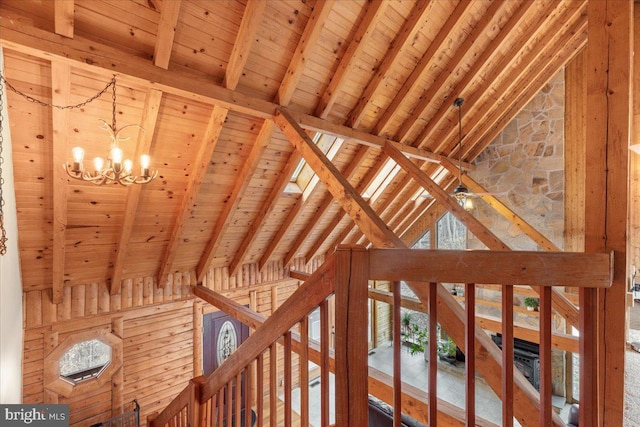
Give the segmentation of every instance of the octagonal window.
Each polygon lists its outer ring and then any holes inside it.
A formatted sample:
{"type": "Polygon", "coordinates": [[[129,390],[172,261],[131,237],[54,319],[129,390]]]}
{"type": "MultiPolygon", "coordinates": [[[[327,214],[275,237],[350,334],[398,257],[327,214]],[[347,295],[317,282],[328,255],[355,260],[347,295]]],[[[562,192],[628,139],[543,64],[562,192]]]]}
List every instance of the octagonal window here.
{"type": "Polygon", "coordinates": [[[59,361],[60,375],[63,378],[73,383],[85,380],[99,376],[111,361],[111,347],[107,344],[97,339],[90,339],[75,344],[66,351],[59,361]]]}

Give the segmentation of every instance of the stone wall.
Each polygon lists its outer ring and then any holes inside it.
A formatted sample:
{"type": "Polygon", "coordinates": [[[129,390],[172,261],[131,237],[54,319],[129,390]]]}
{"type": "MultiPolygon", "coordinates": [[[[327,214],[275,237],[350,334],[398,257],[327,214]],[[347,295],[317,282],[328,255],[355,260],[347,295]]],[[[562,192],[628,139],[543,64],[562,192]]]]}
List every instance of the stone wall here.
{"type": "MultiPolygon", "coordinates": [[[[561,248],[563,247],[564,209],[564,76],[562,70],[541,90],[505,129],[475,160],[476,170],[469,172],[470,176],[495,195],[531,225],[561,248]]],[[[479,219],[501,239],[514,250],[539,250],[538,246],[516,227],[506,220],[480,199],[475,199],[476,205],[473,214],[479,219]]],[[[469,234],[468,248],[483,248],[482,243],[469,234]]]]}

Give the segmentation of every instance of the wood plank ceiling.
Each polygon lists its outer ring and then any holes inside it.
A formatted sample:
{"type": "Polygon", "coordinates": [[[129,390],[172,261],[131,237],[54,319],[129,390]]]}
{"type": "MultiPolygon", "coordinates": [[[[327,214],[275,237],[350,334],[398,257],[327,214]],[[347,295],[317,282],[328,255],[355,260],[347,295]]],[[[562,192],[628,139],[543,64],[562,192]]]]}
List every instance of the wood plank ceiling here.
{"type": "Polygon", "coordinates": [[[99,127],[98,119],[111,120],[112,99],[106,94],[80,109],[45,108],[9,90],[8,105],[13,148],[23,286],[28,290],[105,281],[118,293],[120,279],[153,276],[163,283],[171,272],[193,270],[200,280],[210,267],[228,267],[231,274],[245,263],[257,263],[260,269],[277,260],[288,264],[296,257],[314,258],[341,243],[369,243],[306,165],[296,182],[290,182],[302,157],[271,119],[280,105],[313,137],[320,131],[319,146],[350,182],[396,235],[401,236],[434,202],[429,198],[414,198],[421,185],[391,161],[382,146],[390,140],[448,192],[456,177],[437,164],[442,156],[471,162],[546,83],[586,44],[586,0],[524,0],[465,1],[205,0],[3,0],[0,4],[0,36],[5,58],[4,78],[17,89],[47,103],[62,105],[77,104],[96,94],[116,75],[118,125],[140,124],[147,132],[132,131],[124,149],[127,157],[149,150],[160,177],[148,185],[127,188],[116,185],[99,186],[69,179],[60,166],[69,160],[71,147],[83,145],[89,158],[106,153],[108,137],[99,127]],[[463,152],[458,149],[456,97],[465,97],[463,152]]]}

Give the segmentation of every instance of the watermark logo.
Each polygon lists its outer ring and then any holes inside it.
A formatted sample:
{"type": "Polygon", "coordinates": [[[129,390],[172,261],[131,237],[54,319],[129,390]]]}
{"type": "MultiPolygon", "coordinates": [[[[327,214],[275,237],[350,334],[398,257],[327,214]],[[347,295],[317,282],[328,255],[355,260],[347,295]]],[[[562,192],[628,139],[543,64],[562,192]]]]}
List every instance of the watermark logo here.
{"type": "Polygon", "coordinates": [[[4,405],[0,404],[0,427],[22,427],[26,426],[33,427],[69,427],[69,405],[59,404],[30,405],[22,404],[16,404],[4,405]]]}

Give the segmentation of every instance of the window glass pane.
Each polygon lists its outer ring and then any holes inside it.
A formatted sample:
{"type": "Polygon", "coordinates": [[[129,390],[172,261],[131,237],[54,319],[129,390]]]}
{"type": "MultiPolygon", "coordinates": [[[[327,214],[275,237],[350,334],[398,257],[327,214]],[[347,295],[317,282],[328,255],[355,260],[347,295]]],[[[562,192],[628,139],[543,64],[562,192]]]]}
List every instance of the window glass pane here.
{"type": "Polygon", "coordinates": [[[447,211],[437,222],[437,249],[466,249],[466,227],[454,216],[447,211]]]}
{"type": "Polygon", "coordinates": [[[102,370],[111,360],[111,347],[97,339],[92,339],[75,344],[63,355],[59,363],[61,376],[69,380],[74,382],[98,376],[102,370]]]}

